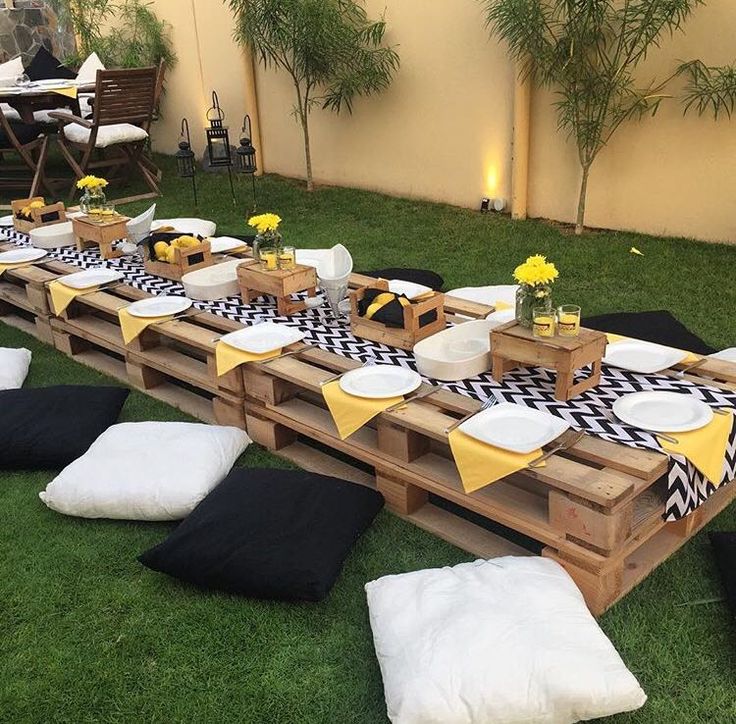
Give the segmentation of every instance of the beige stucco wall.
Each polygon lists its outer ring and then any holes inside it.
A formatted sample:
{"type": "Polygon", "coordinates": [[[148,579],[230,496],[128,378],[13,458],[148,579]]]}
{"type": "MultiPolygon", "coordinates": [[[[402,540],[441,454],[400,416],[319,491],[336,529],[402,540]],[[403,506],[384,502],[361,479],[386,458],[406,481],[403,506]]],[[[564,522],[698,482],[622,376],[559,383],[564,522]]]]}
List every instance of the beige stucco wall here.
{"type": "MultiPolygon", "coordinates": [[[[488,39],[478,0],[365,0],[372,17],[384,12],[388,25],[387,42],[398,45],[402,66],[391,88],[379,97],[356,101],[354,114],[337,116],[317,108],[311,116],[314,176],[319,181],[441,201],[474,208],[483,195],[510,197],[513,72],[503,47],[488,39]]],[[[665,104],[655,118],[627,125],[600,156],[592,173],[587,221],[590,225],[719,240],[736,240],[736,215],[731,208],[736,182],[736,123],[682,116],[681,107],[673,102],[665,104]]],[[[179,64],[170,75],[163,119],[154,132],[155,147],[166,152],[175,151],[180,119],[185,114],[191,122],[195,151],[203,151],[204,115],[212,88],[217,90],[236,139],[245,108],[245,58],[232,39],[233,19],[222,0],[154,0],[156,11],[173,25],[179,64]]],[[[569,221],[574,217],[579,173],[574,147],[558,132],[549,92],[533,93],[529,201],[529,214],[569,221]]],[[[284,73],[258,68],[256,73],[262,138],[258,161],[266,171],[301,177],[305,171],[300,127],[292,115],[293,89],[284,73]]],[[[699,56],[714,64],[733,60],[736,7],[732,0],[710,0],[687,25],[687,35],[666,40],[648,59],[647,71],[663,77],[678,60],[699,56]]]]}

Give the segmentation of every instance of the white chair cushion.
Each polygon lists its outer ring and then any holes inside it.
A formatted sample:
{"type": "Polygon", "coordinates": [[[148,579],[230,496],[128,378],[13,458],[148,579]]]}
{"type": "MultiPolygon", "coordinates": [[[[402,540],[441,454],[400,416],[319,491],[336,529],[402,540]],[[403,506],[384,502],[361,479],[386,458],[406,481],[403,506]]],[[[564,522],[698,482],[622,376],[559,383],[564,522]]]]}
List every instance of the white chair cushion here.
{"type": "Polygon", "coordinates": [[[0,103],[0,109],[6,118],[11,121],[21,121],[20,115],[17,110],[16,110],[6,103],[0,103]]]}
{"type": "Polygon", "coordinates": [[[489,286],[467,287],[455,289],[447,292],[448,295],[474,302],[490,305],[494,305],[498,300],[514,306],[515,304],[515,295],[519,285],[491,285],[489,286]]]}
{"type": "Polygon", "coordinates": [[[196,218],[174,218],[170,219],[159,219],[152,222],[151,229],[154,231],[163,227],[172,227],[174,231],[184,234],[192,234],[201,236],[205,238],[213,236],[216,232],[216,226],[215,222],[208,220],[196,218]]]}
{"type": "Polygon", "coordinates": [[[81,94],[77,96],[80,108],[80,113],[82,118],[86,119],[93,114],[94,109],[93,108],[92,101],[95,97],[94,94],[81,94]]]}
{"type": "Polygon", "coordinates": [[[643,705],[647,696],[589,612],[581,594],[569,575],[556,562],[539,557],[507,557],[380,578],[365,585],[376,652],[382,673],[388,716],[394,724],[487,724],[491,722],[565,724],[635,710],[643,705]]]}
{"type": "Polygon", "coordinates": [[[732,347],[719,351],[709,356],[713,358],[731,362],[736,362],[736,347],[732,347]]]}
{"type": "Polygon", "coordinates": [[[78,71],[76,79],[78,83],[92,83],[96,82],[96,75],[98,70],[104,70],[106,69],[104,65],[101,61],[96,52],[92,52],[81,65],[78,71]]]}
{"type": "Polygon", "coordinates": [[[184,519],[228,473],[236,460],[251,442],[245,432],[237,428],[193,423],[171,422],[141,422],[112,425],[98,438],[84,455],[66,467],[39,495],[49,508],[61,513],[86,518],[103,518],[157,521],[184,519]]]}
{"type": "MultiPolygon", "coordinates": [[[[100,126],[98,131],[95,148],[103,148],[122,143],[127,143],[145,140],[149,135],[143,128],[130,124],[125,123],[100,126]]],[[[77,123],[70,123],[64,127],[64,133],[67,139],[75,143],[87,143],[90,135],[90,130],[77,123]]]]}
{"type": "Polygon", "coordinates": [[[15,348],[0,348],[0,390],[17,389],[22,387],[28,372],[32,356],[31,352],[25,348],[13,349],[15,348]]]}
{"type": "MultiPolygon", "coordinates": [[[[56,120],[50,117],[50,112],[57,112],[70,113],[69,108],[61,107],[56,109],[40,110],[34,112],[34,119],[37,123],[50,124],[56,123],[56,120]]],[[[18,112],[8,104],[2,103],[0,107],[4,116],[9,120],[14,121],[20,121],[21,118],[18,112]]]]}

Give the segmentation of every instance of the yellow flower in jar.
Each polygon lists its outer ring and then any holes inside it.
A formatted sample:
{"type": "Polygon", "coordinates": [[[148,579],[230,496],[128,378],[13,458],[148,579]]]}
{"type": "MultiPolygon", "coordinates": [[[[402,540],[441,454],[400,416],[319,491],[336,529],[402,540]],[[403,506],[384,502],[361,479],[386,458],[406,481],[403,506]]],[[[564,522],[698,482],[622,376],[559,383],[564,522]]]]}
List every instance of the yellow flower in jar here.
{"type": "Polygon", "coordinates": [[[260,214],[249,218],[248,223],[250,226],[255,228],[261,234],[272,232],[277,230],[282,220],[278,215],[271,213],[260,214]]]}

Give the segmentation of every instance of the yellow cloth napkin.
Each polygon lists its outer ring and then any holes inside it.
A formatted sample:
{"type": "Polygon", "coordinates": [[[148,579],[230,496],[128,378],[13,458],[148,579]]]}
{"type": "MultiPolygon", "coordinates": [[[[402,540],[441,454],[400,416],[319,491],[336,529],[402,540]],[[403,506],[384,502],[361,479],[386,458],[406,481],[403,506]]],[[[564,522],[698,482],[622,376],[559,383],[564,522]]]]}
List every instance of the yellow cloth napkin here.
{"type": "MultiPolygon", "coordinates": [[[[702,357],[694,353],[683,350],[682,351],[687,353],[687,357],[680,363],[686,365],[693,364],[703,358],[702,357]]],[[[609,344],[613,344],[617,342],[627,340],[632,338],[612,333],[605,333],[609,344]]]]}
{"type": "Polygon", "coordinates": [[[128,344],[135,339],[150,325],[168,321],[172,319],[174,315],[169,315],[157,317],[148,317],[144,318],[131,315],[125,308],[117,310],[120,323],[122,334],[125,344],[128,344]]]}
{"type": "Polygon", "coordinates": [[[502,311],[507,310],[512,308],[512,305],[500,300],[496,300],[494,304],[495,311],[502,311]]]}
{"type": "Polygon", "coordinates": [[[82,289],[76,289],[66,286],[57,279],[49,284],[49,289],[51,296],[53,310],[56,315],[60,315],[77,296],[94,292],[99,287],[94,287],[82,289]]]}
{"type": "Polygon", "coordinates": [[[34,262],[29,262],[25,261],[27,262],[22,262],[6,264],[0,264],[0,277],[7,269],[13,269],[31,265],[34,262]]]}
{"type": "Polygon", "coordinates": [[[354,396],[346,393],[340,388],[339,379],[322,386],[321,390],[342,440],[348,437],[385,409],[402,401],[404,396],[399,396],[382,399],[371,399],[354,396]]]}
{"type": "Polygon", "coordinates": [[[217,375],[222,376],[236,367],[244,363],[259,361],[263,361],[277,357],[281,354],[282,349],[279,349],[260,354],[256,354],[237,349],[224,342],[218,342],[215,349],[216,361],[217,375]]]}
{"type": "Polygon", "coordinates": [[[508,475],[523,469],[532,461],[543,454],[543,450],[539,449],[528,454],[515,453],[495,447],[477,440],[467,435],[458,428],[449,433],[448,438],[451,450],[466,493],[472,493],[508,475]]]}
{"type": "Polygon", "coordinates": [[[720,485],[725,461],[725,454],[733,422],[733,414],[724,415],[720,414],[714,414],[713,420],[703,428],[694,431],[670,433],[678,440],[678,444],[671,443],[661,438],[657,438],[662,448],[672,453],[683,455],[709,480],[717,487],[720,485]]]}
{"type": "Polygon", "coordinates": [[[71,98],[76,99],[78,92],[76,87],[71,86],[67,87],[55,88],[50,89],[55,93],[71,98]]]}

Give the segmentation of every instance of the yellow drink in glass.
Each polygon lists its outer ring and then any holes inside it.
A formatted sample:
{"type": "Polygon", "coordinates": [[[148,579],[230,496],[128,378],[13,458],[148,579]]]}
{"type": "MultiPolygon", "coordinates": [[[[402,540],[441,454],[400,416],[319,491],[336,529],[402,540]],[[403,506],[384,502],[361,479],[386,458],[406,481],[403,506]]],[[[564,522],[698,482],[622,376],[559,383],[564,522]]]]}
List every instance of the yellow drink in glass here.
{"type": "Polygon", "coordinates": [[[558,322],[558,332],[560,336],[569,337],[575,337],[579,335],[580,330],[581,308],[576,305],[563,305],[558,308],[557,314],[558,322]]]}

